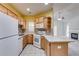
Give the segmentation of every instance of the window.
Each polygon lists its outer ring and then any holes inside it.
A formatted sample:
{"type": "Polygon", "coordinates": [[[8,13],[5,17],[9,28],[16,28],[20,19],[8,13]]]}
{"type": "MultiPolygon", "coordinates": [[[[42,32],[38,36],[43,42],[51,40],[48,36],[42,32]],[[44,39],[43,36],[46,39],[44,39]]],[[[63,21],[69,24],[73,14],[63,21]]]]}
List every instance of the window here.
{"type": "Polygon", "coordinates": [[[33,21],[29,21],[28,24],[28,31],[30,32],[34,32],[34,22],[33,21]]]}

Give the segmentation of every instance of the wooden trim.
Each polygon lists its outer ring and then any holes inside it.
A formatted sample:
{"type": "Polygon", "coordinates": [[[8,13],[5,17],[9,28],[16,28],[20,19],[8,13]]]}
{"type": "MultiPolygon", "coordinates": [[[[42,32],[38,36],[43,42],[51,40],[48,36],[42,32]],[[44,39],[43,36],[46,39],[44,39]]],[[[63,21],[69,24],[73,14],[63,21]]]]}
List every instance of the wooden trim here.
{"type": "Polygon", "coordinates": [[[4,5],[0,4],[1,8],[3,8],[4,10],[1,9],[0,12],[4,13],[14,18],[19,19],[18,15],[6,7],[4,5]]]}
{"type": "Polygon", "coordinates": [[[7,11],[5,7],[4,9],[4,7],[0,5],[0,12],[5,13],[6,15],[7,11]]]}
{"type": "Polygon", "coordinates": [[[0,5],[8,10],[17,16],[15,13],[3,5],[1,3],[0,5]]]}

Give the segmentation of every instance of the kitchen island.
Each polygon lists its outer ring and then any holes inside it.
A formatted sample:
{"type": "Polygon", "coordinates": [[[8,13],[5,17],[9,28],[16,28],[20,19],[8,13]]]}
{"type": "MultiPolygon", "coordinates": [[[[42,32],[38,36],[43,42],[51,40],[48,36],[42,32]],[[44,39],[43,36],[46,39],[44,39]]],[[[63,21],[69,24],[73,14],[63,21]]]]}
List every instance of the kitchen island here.
{"type": "Polygon", "coordinates": [[[41,49],[42,47],[45,51],[47,56],[68,56],[68,43],[76,41],[74,40],[63,37],[55,37],[47,35],[43,35],[42,37],[41,35],[41,49]]]}

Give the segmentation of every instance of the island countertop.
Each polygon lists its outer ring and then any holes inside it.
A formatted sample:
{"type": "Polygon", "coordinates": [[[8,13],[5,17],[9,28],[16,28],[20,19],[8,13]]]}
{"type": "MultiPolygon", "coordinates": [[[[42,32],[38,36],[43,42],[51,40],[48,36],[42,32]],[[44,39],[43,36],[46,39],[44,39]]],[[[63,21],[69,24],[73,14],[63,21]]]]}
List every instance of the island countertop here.
{"type": "Polygon", "coordinates": [[[43,35],[48,42],[73,42],[77,40],[70,39],[65,37],[59,37],[48,35],[43,35]]]}

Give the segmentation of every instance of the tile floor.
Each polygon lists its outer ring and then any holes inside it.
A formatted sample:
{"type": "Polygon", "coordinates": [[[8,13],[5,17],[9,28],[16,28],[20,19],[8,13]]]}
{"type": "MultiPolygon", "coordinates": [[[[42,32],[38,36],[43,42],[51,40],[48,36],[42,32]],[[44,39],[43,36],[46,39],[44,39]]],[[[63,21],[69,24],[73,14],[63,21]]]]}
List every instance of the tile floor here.
{"type": "MultiPolygon", "coordinates": [[[[30,45],[27,45],[23,51],[20,56],[46,56],[44,50],[38,48],[34,46],[29,44],[30,45]]],[[[69,51],[68,55],[71,56],[79,56],[79,41],[77,41],[75,42],[69,43],[69,44],[68,48],[69,47],[68,51],[69,51]]]]}
{"type": "Polygon", "coordinates": [[[44,50],[38,48],[34,46],[29,44],[29,45],[26,46],[24,50],[21,54],[21,56],[45,56],[45,54],[44,50]]]}

